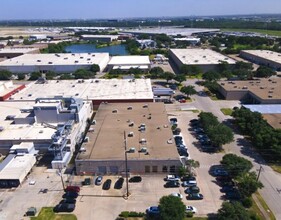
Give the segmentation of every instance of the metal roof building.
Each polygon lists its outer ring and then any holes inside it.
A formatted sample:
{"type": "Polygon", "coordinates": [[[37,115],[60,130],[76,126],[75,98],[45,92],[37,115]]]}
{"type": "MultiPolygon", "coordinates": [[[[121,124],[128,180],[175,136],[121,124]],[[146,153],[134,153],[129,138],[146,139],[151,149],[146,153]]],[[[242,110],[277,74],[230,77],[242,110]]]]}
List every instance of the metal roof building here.
{"type": "Polygon", "coordinates": [[[21,184],[24,180],[27,174],[29,173],[36,162],[36,157],[32,154],[27,154],[21,155],[9,154],[5,159],[0,165],[0,188],[7,188],[16,187],[21,184]]]}
{"type": "Polygon", "coordinates": [[[264,105],[249,105],[245,104],[247,105],[242,105],[246,108],[252,111],[253,112],[258,112],[262,114],[281,114],[281,106],[280,104],[264,105]]]}
{"type": "Polygon", "coordinates": [[[113,69],[117,69],[128,70],[131,68],[138,68],[144,70],[149,70],[151,67],[151,63],[149,59],[149,56],[139,56],[136,55],[132,56],[113,56],[111,59],[108,64],[108,68],[109,70],[113,69]]]}
{"type": "Polygon", "coordinates": [[[59,53],[54,54],[27,54],[0,62],[0,70],[8,70],[13,73],[23,73],[40,72],[44,72],[51,71],[59,73],[70,73],[82,68],[90,68],[94,64],[98,64],[102,72],[106,66],[109,60],[109,53],[59,53]]]}

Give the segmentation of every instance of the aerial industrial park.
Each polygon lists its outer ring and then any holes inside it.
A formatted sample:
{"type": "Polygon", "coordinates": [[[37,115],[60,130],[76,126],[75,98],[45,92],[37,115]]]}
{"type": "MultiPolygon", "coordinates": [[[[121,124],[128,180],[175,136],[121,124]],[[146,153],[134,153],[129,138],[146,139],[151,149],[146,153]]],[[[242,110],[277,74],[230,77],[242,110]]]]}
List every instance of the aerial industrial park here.
{"type": "Polygon", "coordinates": [[[153,18],[80,20],[30,20],[0,21],[0,220],[55,219],[120,219],[176,220],[199,219],[281,219],[281,180],[280,176],[281,136],[281,37],[281,17],[277,15],[241,16],[209,16],[153,18]],[[267,20],[266,30],[261,31],[260,22],[267,20]]]}

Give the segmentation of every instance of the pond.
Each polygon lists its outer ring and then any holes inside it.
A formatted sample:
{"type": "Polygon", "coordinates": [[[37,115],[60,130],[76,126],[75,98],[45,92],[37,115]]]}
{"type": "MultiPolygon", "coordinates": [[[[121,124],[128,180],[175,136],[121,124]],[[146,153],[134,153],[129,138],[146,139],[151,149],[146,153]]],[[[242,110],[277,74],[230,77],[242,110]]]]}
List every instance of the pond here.
{"type": "Polygon", "coordinates": [[[68,52],[73,53],[96,53],[107,52],[111,55],[128,55],[128,53],[126,49],[126,45],[122,45],[124,44],[109,46],[105,47],[97,48],[95,44],[75,44],[68,46],[64,49],[68,52]]]}

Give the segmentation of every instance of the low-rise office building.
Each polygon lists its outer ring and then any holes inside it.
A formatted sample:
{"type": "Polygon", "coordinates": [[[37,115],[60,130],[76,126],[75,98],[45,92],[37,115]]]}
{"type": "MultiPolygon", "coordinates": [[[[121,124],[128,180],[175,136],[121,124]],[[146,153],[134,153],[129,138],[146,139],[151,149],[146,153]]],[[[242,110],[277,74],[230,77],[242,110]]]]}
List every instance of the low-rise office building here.
{"type": "Polygon", "coordinates": [[[169,56],[177,66],[179,70],[182,65],[195,66],[199,67],[203,72],[204,72],[215,69],[221,62],[226,62],[230,65],[235,65],[236,61],[228,57],[217,52],[213,51],[209,49],[170,49],[169,52],[169,56]]]}
{"type": "Polygon", "coordinates": [[[278,71],[281,71],[281,54],[273,51],[265,50],[243,50],[239,53],[241,57],[250,61],[254,63],[267,66],[272,68],[278,71]]]}
{"type": "Polygon", "coordinates": [[[247,103],[260,104],[281,104],[281,78],[273,78],[256,80],[238,81],[218,81],[219,86],[219,90],[226,100],[237,100],[246,101],[247,103]]]}
{"type": "Polygon", "coordinates": [[[102,72],[105,68],[109,60],[109,53],[60,53],[58,54],[27,54],[0,62],[0,70],[8,70],[13,73],[21,73],[42,72],[46,72],[50,71],[58,73],[70,73],[82,68],[88,69],[94,64],[98,64],[102,72]]]}
{"type": "Polygon", "coordinates": [[[165,173],[168,172],[175,173],[182,164],[176,147],[165,107],[163,103],[125,103],[105,104],[100,105],[93,122],[87,134],[87,142],[83,143],[79,153],[75,161],[77,174],[121,174],[126,172],[125,165],[127,160],[128,167],[128,171],[133,174],[165,173]]]}

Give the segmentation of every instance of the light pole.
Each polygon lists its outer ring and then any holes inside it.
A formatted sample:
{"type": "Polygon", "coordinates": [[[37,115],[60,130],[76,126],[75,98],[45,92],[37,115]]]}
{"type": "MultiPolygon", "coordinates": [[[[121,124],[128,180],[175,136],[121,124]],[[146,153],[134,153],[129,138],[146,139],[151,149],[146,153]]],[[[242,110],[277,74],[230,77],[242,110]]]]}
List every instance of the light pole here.
{"type": "Polygon", "coordinates": [[[127,152],[127,140],[126,133],[124,130],[124,139],[125,155],[125,171],[126,175],[125,173],[126,177],[126,198],[130,197],[129,196],[129,191],[128,176],[128,167],[127,152]]]}

